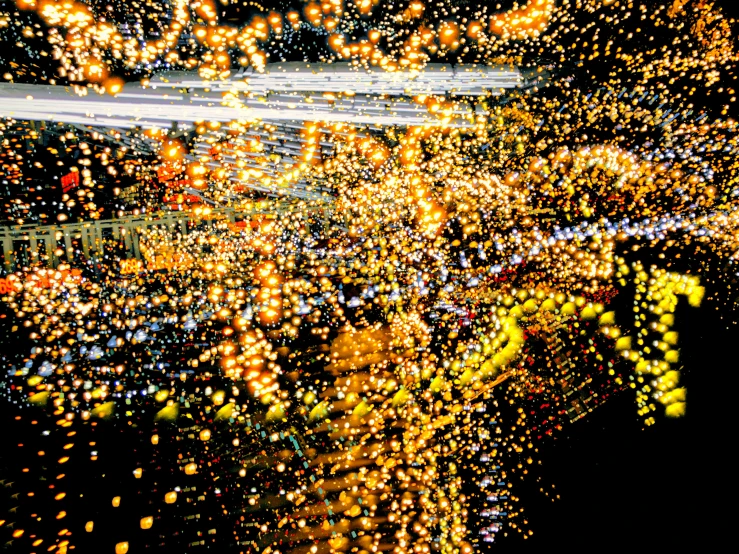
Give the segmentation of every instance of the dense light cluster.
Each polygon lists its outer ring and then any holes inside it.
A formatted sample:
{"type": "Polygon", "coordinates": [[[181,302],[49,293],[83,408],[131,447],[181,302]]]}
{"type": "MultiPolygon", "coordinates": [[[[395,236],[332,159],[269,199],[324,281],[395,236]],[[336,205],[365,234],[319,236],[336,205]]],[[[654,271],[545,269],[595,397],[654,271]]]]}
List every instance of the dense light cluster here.
{"type": "MultiPolygon", "coordinates": [[[[520,88],[460,98],[452,94],[405,94],[408,105],[422,106],[428,122],[417,126],[312,121],[274,122],[251,119],[245,100],[263,96],[243,81],[223,93],[223,103],[243,110],[244,118],[233,122],[199,121],[190,129],[118,130],[7,119],[0,123],[1,194],[6,197],[4,241],[30,241],[12,257],[6,247],[0,291],[0,327],[5,338],[0,396],[30,428],[54,445],[22,458],[19,508],[0,516],[0,530],[23,552],[137,552],[156,546],[184,552],[203,544],[227,552],[465,553],[483,550],[498,534],[533,533],[517,499],[514,481],[539,463],[540,445],[613,395],[631,392],[645,426],[686,414],[691,402],[682,379],[676,319],[729,291],[739,255],[739,130],[736,116],[737,23],[707,1],[533,0],[496,6],[467,1],[384,0],[135,2],[20,0],[0,9],[0,41],[12,42],[4,82],[70,84],[82,95],[124,95],[126,80],[150,85],[163,70],[193,69],[214,86],[246,67],[262,72],[272,61],[302,60],[311,64],[350,61],[358,68],[401,73],[411,79],[432,62],[516,66],[526,78],[520,88]],[[129,441],[133,449],[112,467],[125,467],[125,477],[107,477],[97,461],[116,440],[129,441]],[[125,514],[135,525],[100,530],[105,511],[82,494],[125,514]],[[56,237],[55,250],[30,252],[42,229],[56,237]],[[51,203],[58,189],[35,185],[58,170],[66,189],[51,203]],[[93,226],[107,215],[119,218],[108,233],[93,226]],[[462,101],[468,108],[462,125],[450,125],[462,101]],[[92,485],[68,476],[76,463],[92,485]],[[130,221],[150,220],[132,235],[130,221]]],[[[357,95],[348,90],[322,94],[327,110],[357,95]]],[[[24,454],[34,443],[32,437],[17,442],[24,454]]]]}

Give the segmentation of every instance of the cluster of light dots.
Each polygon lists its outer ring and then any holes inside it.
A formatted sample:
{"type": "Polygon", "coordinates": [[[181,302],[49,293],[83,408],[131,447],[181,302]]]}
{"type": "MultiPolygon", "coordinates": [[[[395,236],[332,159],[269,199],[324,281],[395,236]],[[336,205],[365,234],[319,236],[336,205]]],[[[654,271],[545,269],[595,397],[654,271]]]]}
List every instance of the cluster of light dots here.
{"type": "MultiPolygon", "coordinates": [[[[330,61],[348,60],[376,71],[423,71],[425,64],[445,58],[532,66],[549,81],[504,98],[483,94],[468,129],[449,126],[455,103],[442,95],[412,97],[438,118],[432,126],[379,129],[338,123],[294,122],[295,151],[280,157],[267,150],[285,137],[269,121],[197,122],[190,138],[172,129],[132,133],[154,153],[131,152],[118,144],[122,135],[57,127],[65,143],[80,150],[75,166],[59,169],[81,174],[81,185],[38,223],[68,222],[68,209],[84,202],[84,219],[99,219],[96,172],[159,183],[191,217],[183,225],[147,227],[136,237],[141,259],[134,259],[123,237],[104,237],[91,260],[80,257],[77,245],[55,251],[57,268],[26,264],[0,279],[1,327],[19,342],[4,354],[3,401],[65,445],[37,453],[60,471],[54,482],[19,492],[31,499],[18,511],[0,515],[0,528],[28,552],[71,552],[103,524],[99,511],[71,501],[77,485],[64,475],[70,464],[94,464],[106,454],[81,439],[120,429],[141,434],[143,444],[125,461],[129,487],[110,489],[109,507],[139,506],[138,528],[106,550],[122,554],[175,538],[171,528],[197,529],[184,547],[222,542],[242,552],[471,553],[503,533],[533,534],[513,483],[539,462],[539,445],[611,396],[632,389],[644,425],[685,414],[690,401],[682,379],[676,319],[681,317],[680,295],[697,310],[717,273],[731,273],[739,256],[739,127],[732,118],[737,52],[730,22],[709,2],[677,1],[653,10],[627,0],[529,1],[506,12],[439,1],[334,0],[299,2],[284,14],[247,3],[261,13],[238,25],[220,21],[221,9],[232,2],[174,0],[156,38],[128,38],[121,23],[85,2],[17,0],[17,7],[41,19],[57,70],[53,79],[79,85],[81,94],[121,93],[125,76],[145,74],[145,81],[162,68],[196,69],[208,81],[229,78],[237,65],[259,70],[287,49],[282,39],[308,29],[325,38],[330,61]],[[239,183],[248,181],[275,191],[300,183],[323,198],[267,202],[239,183]],[[579,82],[566,72],[604,61],[613,67],[579,82]],[[634,294],[631,314],[610,306],[615,296],[634,294]],[[696,86],[722,100],[716,106],[700,105],[696,86]],[[722,270],[701,263],[700,253],[727,262],[722,270]],[[52,497],[53,517],[32,506],[52,497]],[[650,48],[659,31],[675,38],[650,48]],[[231,218],[212,206],[229,203],[231,218]],[[642,26],[655,36],[633,36],[642,26]]],[[[32,151],[20,151],[25,140],[38,140],[41,131],[11,119],[2,123],[2,162],[12,186],[23,186],[32,151]]],[[[12,223],[26,223],[36,197],[12,203],[12,223]]],[[[28,80],[20,59],[4,81],[28,80]]],[[[14,27],[12,14],[0,13],[0,33],[14,27]]],[[[147,2],[131,3],[143,13],[159,13],[147,2]]],[[[328,102],[354,93],[325,94],[328,102]]]]}

